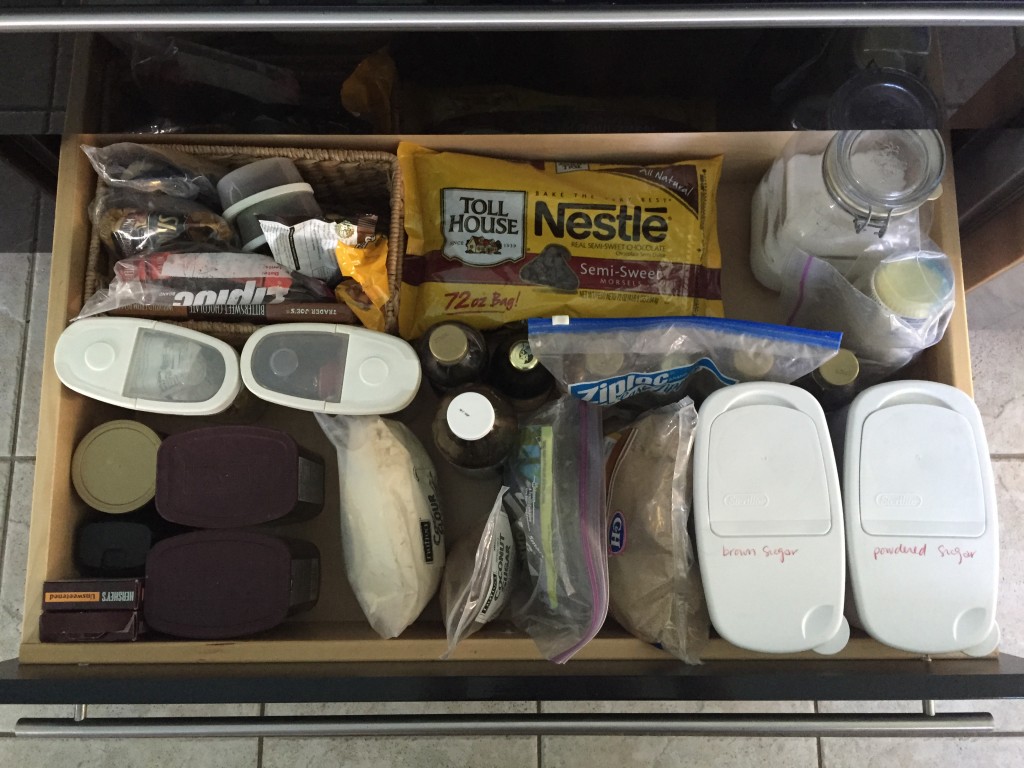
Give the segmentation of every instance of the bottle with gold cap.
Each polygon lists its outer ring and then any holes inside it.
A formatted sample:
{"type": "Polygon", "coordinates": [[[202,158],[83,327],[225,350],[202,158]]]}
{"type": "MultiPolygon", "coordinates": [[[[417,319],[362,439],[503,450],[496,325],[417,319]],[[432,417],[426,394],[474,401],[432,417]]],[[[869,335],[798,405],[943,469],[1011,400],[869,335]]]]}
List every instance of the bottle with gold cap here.
{"type": "Polygon", "coordinates": [[[487,365],[488,359],[487,345],[482,335],[476,330],[462,323],[451,321],[438,324],[429,329],[419,341],[417,347],[424,375],[439,393],[480,380],[487,365]]]}
{"type": "Polygon", "coordinates": [[[550,394],[554,386],[554,378],[532,353],[525,327],[514,327],[491,338],[494,349],[485,381],[506,397],[518,411],[530,411],[542,405],[550,394]]]}
{"type": "Polygon", "coordinates": [[[816,397],[826,411],[835,410],[850,402],[858,392],[858,380],[860,373],[860,363],[855,354],[844,347],[833,357],[796,383],[816,397]]]}

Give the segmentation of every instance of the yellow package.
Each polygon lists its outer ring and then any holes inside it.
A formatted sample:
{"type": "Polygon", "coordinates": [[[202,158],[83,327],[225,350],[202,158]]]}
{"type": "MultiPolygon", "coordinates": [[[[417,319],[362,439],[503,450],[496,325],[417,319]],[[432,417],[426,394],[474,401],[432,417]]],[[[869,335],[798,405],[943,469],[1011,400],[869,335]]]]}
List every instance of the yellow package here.
{"type": "Polygon", "coordinates": [[[441,320],[454,318],[484,330],[527,318],[563,314],[578,317],[690,315],[722,316],[721,259],[717,233],[716,196],[722,157],[647,166],[586,163],[518,162],[431,150],[401,142],[398,153],[405,186],[407,249],[400,292],[399,329],[402,336],[412,340],[441,320]]]}
{"type": "Polygon", "coordinates": [[[335,289],[336,300],[347,304],[367,329],[385,331],[383,309],[389,298],[387,266],[388,239],[379,235],[359,246],[339,243],[334,251],[341,274],[345,277],[355,279],[342,281],[335,289]]]}

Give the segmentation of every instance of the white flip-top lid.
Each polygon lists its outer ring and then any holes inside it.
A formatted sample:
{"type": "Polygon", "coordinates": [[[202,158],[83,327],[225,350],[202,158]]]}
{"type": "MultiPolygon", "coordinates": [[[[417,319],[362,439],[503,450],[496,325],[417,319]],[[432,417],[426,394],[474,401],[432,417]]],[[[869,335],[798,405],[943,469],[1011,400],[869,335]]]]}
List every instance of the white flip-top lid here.
{"type": "Polygon", "coordinates": [[[66,328],[58,340],[54,354],[54,364],[58,377],[68,388],[97,400],[140,411],[182,415],[210,415],[222,412],[231,405],[241,388],[237,352],[224,342],[197,332],[174,325],[153,320],[100,317],[76,321],[66,328]]]}
{"type": "Polygon", "coordinates": [[[708,499],[711,530],[718,536],[756,536],[825,535],[831,527],[831,510],[823,449],[813,417],[789,404],[756,401],[716,415],[709,430],[711,461],[708,468],[708,499]]]}
{"type": "Polygon", "coordinates": [[[241,374],[244,385],[257,396],[270,402],[306,411],[351,415],[373,415],[394,413],[410,405],[422,379],[419,359],[411,345],[397,337],[353,326],[310,323],[298,323],[265,327],[258,330],[247,341],[241,354],[241,374]]]}
{"type": "Polygon", "coordinates": [[[994,482],[981,416],[971,398],[956,388],[932,382],[908,381],[877,385],[860,394],[848,411],[844,455],[844,492],[852,594],[859,620],[873,637],[897,648],[922,653],[963,651],[981,656],[992,651],[998,643],[995,609],[998,580],[998,536],[994,482]]]}
{"type": "Polygon", "coordinates": [[[827,427],[820,405],[804,390],[785,384],[758,382],[733,385],[711,394],[700,409],[694,449],[694,508],[699,560],[712,622],[723,637],[737,646],[761,652],[796,652],[810,650],[833,654],[845,646],[850,631],[843,617],[845,581],[845,552],[838,475],[827,427]]]}

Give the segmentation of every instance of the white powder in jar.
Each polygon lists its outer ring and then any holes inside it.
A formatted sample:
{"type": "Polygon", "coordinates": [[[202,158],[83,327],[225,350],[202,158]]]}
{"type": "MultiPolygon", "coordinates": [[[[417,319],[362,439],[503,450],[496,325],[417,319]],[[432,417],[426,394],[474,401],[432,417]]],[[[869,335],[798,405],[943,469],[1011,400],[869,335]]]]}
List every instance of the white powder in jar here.
{"type": "MultiPolygon", "coordinates": [[[[754,274],[768,287],[778,291],[782,274],[789,260],[805,253],[823,258],[845,274],[857,258],[869,253],[879,258],[920,246],[921,235],[918,210],[893,218],[884,236],[880,238],[877,229],[867,228],[858,233],[855,229],[854,217],[835,202],[825,186],[822,170],[823,154],[796,154],[783,164],[777,162],[762,181],[755,194],[758,204],[754,206],[752,221],[752,238],[763,237],[763,241],[752,244],[751,253],[754,274]]],[[[853,169],[862,182],[879,189],[890,188],[901,190],[905,182],[906,164],[900,157],[883,149],[858,154],[853,161],[853,169]]]]}

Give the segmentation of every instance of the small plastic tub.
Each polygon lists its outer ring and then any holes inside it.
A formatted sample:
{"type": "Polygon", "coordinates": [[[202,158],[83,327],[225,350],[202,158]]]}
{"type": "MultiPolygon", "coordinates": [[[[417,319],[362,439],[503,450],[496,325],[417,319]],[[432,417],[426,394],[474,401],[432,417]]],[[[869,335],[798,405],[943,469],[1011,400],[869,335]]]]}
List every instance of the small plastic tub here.
{"type": "Polygon", "coordinates": [[[144,610],[146,624],[154,630],[173,636],[197,639],[220,639],[245,636],[268,630],[278,625],[292,614],[312,607],[318,599],[320,576],[320,551],[311,543],[238,530],[195,532],[166,539],[155,546],[147,559],[144,610]]]}
{"type": "Polygon", "coordinates": [[[217,190],[223,209],[227,211],[240,202],[256,194],[272,188],[301,183],[303,179],[293,162],[286,158],[268,158],[244,165],[224,176],[217,184],[217,190]]]}
{"type": "Polygon", "coordinates": [[[200,528],[229,528],[263,524],[292,522],[311,518],[321,511],[324,503],[324,462],[320,457],[299,447],[291,436],[279,430],[244,426],[222,426],[189,431],[168,437],[161,446],[157,461],[157,510],[169,522],[200,528]]]}
{"type": "Polygon", "coordinates": [[[264,247],[267,242],[260,224],[261,220],[271,220],[290,225],[322,217],[323,213],[316,201],[312,187],[304,182],[293,162],[284,158],[271,158],[246,165],[227,175],[218,183],[218,191],[224,210],[224,218],[238,229],[243,250],[251,252],[264,247]]]}

